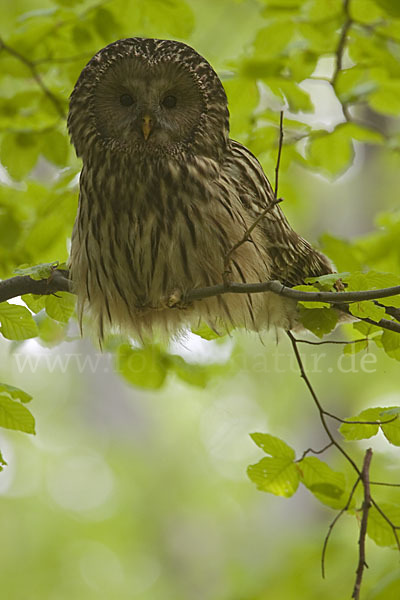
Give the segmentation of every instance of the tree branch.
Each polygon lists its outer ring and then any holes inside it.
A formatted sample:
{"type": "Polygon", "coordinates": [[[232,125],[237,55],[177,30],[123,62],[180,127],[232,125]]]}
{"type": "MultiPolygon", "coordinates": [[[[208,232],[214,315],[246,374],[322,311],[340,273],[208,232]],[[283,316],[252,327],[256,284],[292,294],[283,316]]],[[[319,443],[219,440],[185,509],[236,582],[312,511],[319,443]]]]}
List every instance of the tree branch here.
{"type": "Polygon", "coordinates": [[[352,498],[362,477],[358,476],[353,486],[345,505],[339,512],[335,517],[329,526],[328,531],[324,540],[321,558],[321,565],[322,577],[325,578],[325,561],[327,548],[331,533],[334,527],[343,514],[347,511],[350,506],[352,498]]]}
{"type": "Polygon", "coordinates": [[[323,407],[306,373],[297,345],[297,340],[289,330],[287,334],[290,339],[299,369],[301,377],[304,381],[318,410],[322,425],[330,441],[326,448],[334,445],[342,454],[357,473],[357,477],[347,501],[345,505],[340,511],[331,524],[324,542],[322,554],[322,573],[324,578],[325,568],[325,557],[327,545],[332,529],[340,517],[347,511],[350,506],[351,500],[360,480],[364,490],[364,501],[362,507],[362,518],[359,541],[359,560],[356,575],[356,581],[352,596],[355,600],[359,600],[359,593],[365,564],[365,541],[368,519],[368,511],[372,504],[389,525],[392,530],[397,546],[400,552],[400,541],[397,531],[400,530],[400,526],[394,524],[370,494],[369,469],[372,456],[372,449],[367,450],[361,471],[353,459],[335,439],[329,428],[325,417],[329,416],[341,421],[338,417],[327,412],[323,407]]]}
{"type": "Polygon", "coordinates": [[[189,302],[227,293],[241,293],[245,294],[252,293],[271,292],[298,301],[325,302],[335,304],[342,304],[389,297],[393,296],[400,295],[400,286],[397,286],[375,290],[366,290],[350,292],[311,292],[296,290],[283,285],[282,283],[276,280],[259,283],[225,283],[207,287],[191,290],[184,299],[189,302]]]}
{"type": "Polygon", "coordinates": [[[279,137],[278,152],[276,165],[275,170],[275,183],[274,192],[275,200],[279,199],[278,198],[279,175],[279,171],[283,142],[284,133],[283,128],[283,122],[284,110],[280,111],[279,132],[279,137]]]}
{"type": "MultiPolygon", "coordinates": [[[[340,34],[338,45],[335,54],[335,66],[334,71],[330,80],[330,83],[337,96],[336,90],[337,78],[342,70],[343,62],[343,58],[349,31],[353,23],[353,21],[350,15],[350,0],[344,0],[343,5],[343,10],[345,18],[340,34]]],[[[346,121],[352,121],[352,117],[350,113],[348,103],[341,101],[341,104],[344,117],[346,121]]]]}
{"type": "Polygon", "coordinates": [[[319,412],[320,419],[323,427],[332,445],[336,447],[353,467],[359,477],[361,476],[361,471],[350,456],[335,439],[329,428],[325,417],[328,415],[322,406],[314,389],[306,373],[300,353],[297,346],[297,340],[290,331],[286,331],[287,334],[290,339],[299,369],[301,378],[303,379],[308,389],[319,412]]]}
{"type": "Polygon", "coordinates": [[[49,88],[45,84],[43,80],[34,63],[13,48],[4,43],[0,37],[0,50],[2,49],[9,54],[13,56],[25,65],[30,71],[34,79],[46,97],[48,98],[55,108],[57,112],[62,119],[66,118],[65,112],[61,102],[49,88]]]}
{"type": "Polygon", "coordinates": [[[335,54],[335,69],[331,79],[331,83],[334,88],[339,74],[342,69],[344,52],[345,50],[348,33],[353,21],[350,15],[349,9],[350,5],[350,0],[344,0],[343,5],[343,9],[346,19],[341,30],[338,45],[335,54]]]}
{"type": "MultiPolygon", "coordinates": [[[[296,290],[288,287],[276,280],[259,283],[235,283],[227,282],[203,288],[192,289],[183,300],[188,303],[228,293],[240,293],[244,294],[270,292],[296,301],[325,302],[335,305],[340,309],[348,303],[383,298],[400,295],[400,286],[373,290],[367,290],[352,292],[309,292],[296,290]]],[[[53,273],[50,292],[48,280],[32,280],[29,276],[21,277],[14,277],[0,282],[0,302],[28,293],[47,294],[59,291],[71,291],[71,282],[65,277],[66,272],[55,269],[53,273]],[[61,272],[61,277],[56,275],[61,272]]],[[[378,323],[366,318],[361,320],[400,333],[400,324],[386,319],[381,319],[378,323]]]]}
{"type": "Polygon", "coordinates": [[[230,248],[225,257],[224,264],[224,270],[223,277],[224,283],[228,283],[228,276],[230,273],[229,265],[233,252],[250,239],[251,234],[258,224],[278,203],[282,202],[283,198],[278,198],[277,196],[279,180],[279,172],[282,149],[284,133],[283,130],[283,118],[284,112],[280,110],[279,133],[279,138],[278,151],[275,172],[275,180],[274,197],[270,204],[263,210],[246,230],[241,239],[230,248]]]}
{"type": "Polygon", "coordinates": [[[360,591],[364,569],[367,565],[365,555],[365,542],[367,530],[368,519],[368,515],[371,504],[371,499],[369,479],[369,470],[372,457],[372,449],[370,448],[366,450],[361,475],[361,479],[364,491],[364,499],[362,507],[362,515],[359,539],[359,559],[356,574],[356,580],[352,595],[353,600],[359,600],[360,595],[360,591]]]}
{"type": "Polygon", "coordinates": [[[18,276],[6,280],[0,281],[0,303],[15,297],[30,293],[40,295],[47,295],[62,291],[72,292],[72,282],[66,277],[67,271],[55,269],[48,279],[35,280],[28,276],[18,276]]]}

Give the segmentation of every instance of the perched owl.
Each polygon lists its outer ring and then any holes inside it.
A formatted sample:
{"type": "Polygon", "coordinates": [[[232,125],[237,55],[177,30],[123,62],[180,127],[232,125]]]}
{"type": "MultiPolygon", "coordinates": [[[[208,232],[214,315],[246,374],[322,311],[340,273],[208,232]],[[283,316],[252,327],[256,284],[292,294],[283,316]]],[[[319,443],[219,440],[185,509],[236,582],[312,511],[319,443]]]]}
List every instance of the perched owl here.
{"type": "Polygon", "coordinates": [[[72,236],[70,270],[77,295],[80,319],[87,308],[96,322],[100,340],[109,327],[116,327],[138,338],[161,333],[174,335],[202,320],[220,334],[236,327],[258,330],[272,326],[290,329],[298,323],[296,303],[270,293],[249,295],[229,294],[185,305],[184,298],[190,290],[220,283],[227,277],[227,258],[229,254],[229,279],[238,282],[259,282],[276,279],[289,286],[299,284],[307,277],[332,272],[332,266],[328,259],[292,230],[279,206],[275,206],[261,219],[248,240],[230,254],[232,247],[241,240],[255,220],[274,200],[273,190],[258,161],[243,145],[229,138],[229,116],[226,94],[219,78],[209,63],[192,48],[183,43],[170,40],[131,38],[116,41],[99,51],[84,68],[71,95],[68,126],[72,142],[83,164],[80,180],[79,208],[72,236]]]}

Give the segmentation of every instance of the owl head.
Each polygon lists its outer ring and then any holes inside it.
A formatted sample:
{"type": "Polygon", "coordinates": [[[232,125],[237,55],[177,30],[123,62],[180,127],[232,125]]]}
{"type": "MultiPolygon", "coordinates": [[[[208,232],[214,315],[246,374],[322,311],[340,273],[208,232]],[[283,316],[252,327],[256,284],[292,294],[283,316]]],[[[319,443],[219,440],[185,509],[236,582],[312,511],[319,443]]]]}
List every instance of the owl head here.
{"type": "Polygon", "coordinates": [[[217,75],[208,62],[188,45],[177,41],[140,38],[129,38],[114,42],[98,52],[83,69],[71,95],[68,122],[68,128],[78,156],[88,160],[92,152],[131,155],[137,160],[156,155],[175,155],[189,153],[217,158],[224,153],[229,135],[229,117],[226,94],[217,75]]]}

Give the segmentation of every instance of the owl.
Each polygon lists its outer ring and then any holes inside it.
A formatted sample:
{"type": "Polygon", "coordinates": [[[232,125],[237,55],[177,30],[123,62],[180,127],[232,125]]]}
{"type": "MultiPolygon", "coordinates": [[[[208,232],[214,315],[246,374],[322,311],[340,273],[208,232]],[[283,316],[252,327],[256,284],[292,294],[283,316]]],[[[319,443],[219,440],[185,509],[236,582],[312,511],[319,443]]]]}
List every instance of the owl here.
{"type": "Polygon", "coordinates": [[[71,241],[70,274],[78,299],[79,319],[89,311],[101,340],[107,330],[117,328],[137,339],[158,335],[174,336],[202,321],[219,334],[241,327],[258,331],[270,327],[295,328],[299,321],[295,302],[270,293],[248,295],[232,293],[188,303],[184,299],[190,290],[229,281],[254,283],[277,279],[289,286],[300,284],[307,277],[333,272],[330,261],[293,230],[275,201],[274,192],[259,162],[247,148],[229,137],[229,114],[226,94],[219,78],[209,63],[190,46],[177,41],[141,38],[130,38],[117,41],[100,50],[83,69],[71,95],[68,122],[70,137],[83,166],[80,177],[79,206],[71,241]],[[239,244],[261,213],[265,213],[244,243],[239,244]]]}

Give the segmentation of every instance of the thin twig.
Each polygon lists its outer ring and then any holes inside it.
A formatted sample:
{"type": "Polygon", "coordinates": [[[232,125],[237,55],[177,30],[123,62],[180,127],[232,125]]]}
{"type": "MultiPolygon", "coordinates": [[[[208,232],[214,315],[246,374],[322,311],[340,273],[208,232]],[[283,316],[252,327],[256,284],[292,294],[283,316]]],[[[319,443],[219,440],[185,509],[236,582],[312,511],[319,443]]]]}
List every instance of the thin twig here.
{"type": "Polygon", "coordinates": [[[333,443],[331,442],[328,443],[328,444],[321,449],[319,450],[315,450],[311,448],[309,448],[303,452],[302,457],[295,461],[296,462],[300,462],[310,453],[317,454],[321,454],[331,447],[332,447],[333,443]]]}
{"type": "MultiPolygon", "coordinates": [[[[330,80],[330,83],[336,94],[336,86],[338,77],[343,67],[343,59],[349,31],[353,23],[349,10],[350,6],[350,0],[344,0],[343,5],[343,10],[345,18],[340,34],[338,45],[335,54],[335,66],[334,71],[330,80]]],[[[341,100],[341,104],[344,118],[348,122],[352,122],[352,116],[350,112],[348,103],[341,100]]]]}
{"type": "Polygon", "coordinates": [[[283,116],[284,112],[280,110],[279,135],[278,153],[275,170],[275,184],[274,197],[269,205],[263,210],[246,230],[241,239],[232,246],[225,256],[223,277],[225,283],[228,283],[227,278],[230,271],[229,266],[232,255],[241,245],[250,240],[251,234],[260,222],[276,205],[280,203],[284,199],[277,197],[279,177],[279,172],[282,149],[284,133],[283,130],[283,116]]]}
{"type": "Polygon", "coordinates": [[[396,542],[397,548],[400,553],[400,540],[398,535],[397,530],[400,530],[400,526],[394,525],[390,518],[388,517],[372,497],[371,496],[371,501],[374,506],[391,528],[396,542]]]}
{"type": "Polygon", "coordinates": [[[331,79],[331,84],[334,89],[338,78],[338,76],[342,69],[343,63],[343,58],[346,45],[347,38],[349,30],[353,22],[349,12],[350,0],[344,0],[343,8],[346,18],[341,31],[337,48],[335,54],[335,67],[334,72],[331,79]]]}
{"type": "Polygon", "coordinates": [[[400,286],[385,288],[374,290],[365,290],[349,292],[344,291],[338,292],[310,292],[293,289],[284,285],[280,282],[276,280],[257,283],[238,283],[230,282],[202,288],[195,289],[188,293],[186,300],[193,301],[198,300],[217,295],[229,293],[259,293],[269,291],[282,296],[298,301],[325,302],[333,304],[343,304],[388,297],[400,295],[400,286]]]}
{"type": "MultiPolygon", "coordinates": [[[[251,234],[255,228],[264,217],[279,203],[284,199],[274,199],[258,216],[244,233],[242,238],[232,246],[226,255],[224,263],[224,276],[225,278],[229,271],[229,265],[231,258],[232,254],[242,245],[246,242],[250,240],[251,234]]],[[[230,285],[228,281],[226,281],[226,285],[230,285]]]]}
{"type": "Polygon", "coordinates": [[[31,62],[35,66],[48,63],[53,64],[61,64],[79,61],[82,60],[86,60],[91,59],[92,53],[86,53],[68,57],[45,57],[31,62]]]}
{"type": "Polygon", "coordinates": [[[279,132],[279,138],[278,151],[277,160],[275,168],[275,185],[274,192],[275,200],[277,200],[278,196],[279,173],[280,164],[284,133],[283,128],[283,122],[284,110],[280,111],[279,132]]]}
{"type": "Polygon", "coordinates": [[[349,507],[354,494],[359,482],[360,482],[361,478],[362,477],[358,476],[354,484],[347,501],[345,505],[336,516],[328,527],[328,531],[324,541],[321,557],[321,565],[322,577],[325,578],[325,561],[327,548],[329,539],[333,529],[336,524],[343,514],[347,511],[349,507]]]}
{"type": "Polygon", "coordinates": [[[377,420],[373,421],[357,421],[355,420],[343,419],[325,410],[323,410],[324,415],[325,415],[341,423],[348,424],[372,425],[378,425],[378,426],[390,423],[398,419],[398,415],[396,415],[388,420],[384,421],[377,420]]]}
{"type": "Polygon", "coordinates": [[[29,69],[34,79],[44,94],[51,102],[55,108],[60,117],[64,119],[67,118],[63,106],[59,100],[44,83],[43,80],[34,63],[28,59],[23,55],[13,48],[4,43],[4,42],[0,37],[0,50],[3,49],[11,55],[18,59],[21,62],[29,69]]]}
{"type": "Polygon", "coordinates": [[[370,481],[370,485],[378,485],[383,486],[396,487],[400,487],[400,483],[394,483],[380,482],[370,481]]]}
{"type": "MultiPolygon", "coordinates": [[[[292,344],[293,349],[299,368],[301,378],[304,380],[307,387],[319,412],[320,419],[323,427],[332,445],[336,447],[357,473],[357,479],[346,505],[335,518],[330,527],[324,545],[322,563],[322,571],[324,576],[324,562],[327,543],[330,534],[333,527],[342,514],[347,510],[359,480],[363,482],[364,490],[363,519],[365,521],[362,531],[366,530],[369,507],[371,503],[381,515],[391,528],[398,548],[400,552],[400,541],[397,531],[400,530],[400,526],[395,525],[371,496],[369,486],[369,469],[370,459],[365,458],[362,472],[351,457],[335,439],[328,426],[326,421],[325,416],[329,416],[337,420],[342,421],[337,417],[329,413],[323,408],[319,399],[305,371],[301,356],[297,346],[297,340],[289,330],[287,334],[292,344]]],[[[365,534],[363,533],[364,537],[359,539],[364,541],[359,541],[360,547],[360,556],[363,557],[363,570],[365,565],[365,538],[365,534]]],[[[356,584],[361,585],[362,573],[359,560],[356,584]]],[[[359,596],[352,596],[357,600],[359,596]]],[[[372,458],[372,450],[369,451],[372,458]]]]}
{"type": "Polygon", "coordinates": [[[352,340],[328,340],[314,341],[302,339],[297,339],[297,343],[302,343],[312,345],[317,345],[332,344],[343,345],[354,344],[358,342],[370,341],[372,339],[370,338],[363,338],[352,340]]]}
{"type": "Polygon", "coordinates": [[[325,416],[325,412],[311,383],[305,371],[303,363],[297,345],[296,339],[290,331],[286,332],[290,339],[299,368],[301,377],[304,381],[318,409],[322,425],[329,439],[336,448],[340,451],[356,472],[358,476],[362,476],[360,470],[356,464],[350,456],[334,438],[326,422],[325,416]]]}
{"type": "Polygon", "coordinates": [[[362,516],[360,528],[359,543],[359,559],[356,574],[356,579],[352,595],[353,600],[359,600],[362,580],[365,566],[366,568],[365,544],[368,520],[368,515],[371,504],[371,499],[369,479],[369,472],[372,455],[372,449],[370,448],[366,450],[361,473],[361,478],[364,490],[364,498],[362,506],[362,516]]]}

